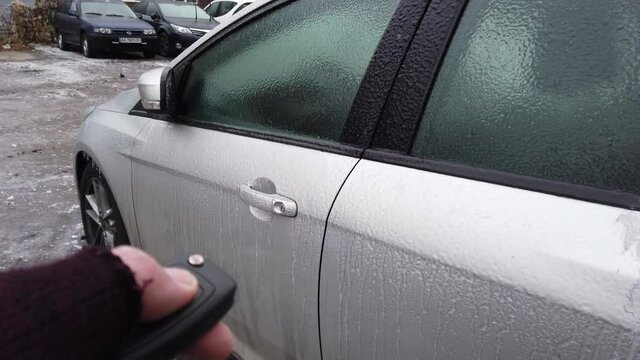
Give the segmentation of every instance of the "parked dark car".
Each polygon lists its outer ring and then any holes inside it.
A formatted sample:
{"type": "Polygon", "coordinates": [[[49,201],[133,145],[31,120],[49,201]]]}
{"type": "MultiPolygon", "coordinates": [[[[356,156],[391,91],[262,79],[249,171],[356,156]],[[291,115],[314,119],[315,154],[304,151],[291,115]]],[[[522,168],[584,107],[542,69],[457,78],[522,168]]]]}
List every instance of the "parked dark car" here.
{"type": "Polygon", "coordinates": [[[71,44],[81,46],[83,55],[87,57],[94,57],[99,52],[142,52],[146,58],[154,57],[157,51],[158,43],[158,38],[155,30],[152,26],[137,18],[133,11],[120,0],[64,0],[58,7],[54,16],[54,25],[58,46],[63,50],[67,50],[71,44]]]}
{"type": "Polygon", "coordinates": [[[179,2],[167,0],[153,1],[142,1],[134,6],[133,9],[140,19],[144,20],[155,27],[159,40],[159,54],[169,57],[174,56],[186,48],[220,23],[214,20],[201,8],[194,3],[186,2],[179,2]]]}

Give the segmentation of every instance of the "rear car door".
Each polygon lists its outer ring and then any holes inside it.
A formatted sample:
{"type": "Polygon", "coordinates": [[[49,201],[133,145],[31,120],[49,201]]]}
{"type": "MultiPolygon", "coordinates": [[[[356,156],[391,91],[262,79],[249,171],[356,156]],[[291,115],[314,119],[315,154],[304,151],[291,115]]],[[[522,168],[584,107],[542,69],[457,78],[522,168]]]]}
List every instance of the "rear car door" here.
{"type": "Polygon", "coordinates": [[[640,30],[640,4],[634,0],[608,2],[575,0],[564,1],[492,0],[432,0],[399,72],[371,146],[342,187],[329,217],[321,266],[320,319],[323,356],[330,359],[637,359],[640,355],[637,345],[640,315],[640,212],[640,62],[637,35],[640,30]]]}
{"type": "MultiPolygon", "coordinates": [[[[177,253],[201,253],[226,270],[238,283],[235,305],[225,320],[237,336],[236,349],[244,359],[320,359],[317,298],[320,256],[326,220],[337,192],[371,138],[372,133],[358,137],[354,142],[343,141],[351,108],[370,60],[396,6],[394,1],[299,0],[270,2],[218,33],[177,64],[176,68],[187,69],[179,102],[180,115],[170,121],[159,119],[150,120],[137,138],[133,150],[133,196],[141,246],[163,260],[177,253]]],[[[374,128],[377,117],[372,116],[368,128],[374,128]]]]}

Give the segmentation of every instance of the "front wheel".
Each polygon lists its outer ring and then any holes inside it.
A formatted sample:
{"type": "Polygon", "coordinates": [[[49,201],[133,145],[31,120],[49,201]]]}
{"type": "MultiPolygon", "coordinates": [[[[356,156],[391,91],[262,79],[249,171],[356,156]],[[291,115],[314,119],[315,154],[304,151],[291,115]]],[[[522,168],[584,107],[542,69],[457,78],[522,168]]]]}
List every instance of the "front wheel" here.
{"type": "Polygon", "coordinates": [[[92,58],[95,57],[95,50],[93,49],[93,45],[90,40],[86,34],[83,34],[81,38],[82,38],[81,42],[82,46],[82,52],[84,56],[88,58],[92,58]]]}
{"type": "Polygon", "coordinates": [[[158,36],[160,47],[160,55],[164,57],[171,57],[173,56],[175,52],[173,51],[170,43],[170,39],[167,33],[163,32],[161,32],[158,36]]]}
{"type": "Polygon", "coordinates": [[[83,171],[80,182],[80,199],[82,219],[87,245],[98,246],[110,249],[120,245],[128,245],[130,242],[120,213],[110,188],[103,176],[100,173],[96,166],[89,164],[83,171]]]}
{"type": "Polygon", "coordinates": [[[58,35],[56,36],[57,44],[60,50],[66,51],[69,49],[69,45],[65,42],[62,34],[59,31],[55,33],[58,35]]]}

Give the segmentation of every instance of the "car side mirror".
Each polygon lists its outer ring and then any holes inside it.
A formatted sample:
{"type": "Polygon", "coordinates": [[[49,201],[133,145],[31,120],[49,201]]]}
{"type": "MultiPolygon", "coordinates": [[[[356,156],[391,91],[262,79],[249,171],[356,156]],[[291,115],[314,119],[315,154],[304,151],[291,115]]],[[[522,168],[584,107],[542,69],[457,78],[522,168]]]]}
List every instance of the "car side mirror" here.
{"type": "Polygon", "coordinates": [[[150,18],[155,22],[160,22],[161,20],[160,15],[156,14],[155,14],[150,18]]]}
{"type": "Polygon", "coordinates": [[[151,70],[141,75],[138,81],[138,88],[142,105],[145,110],[155,112],[162,111],[174,117],[177,113],[177,85],[175,73],[173,69],[169,67],[164,67],[151,70]]]}
{"type": "Polygon", "coordinates": [[[142,106],[145,110],[152,111],[158,111],[162,110],[161,101],[161,90],[162,76],[164,71],[170,68],[157,68],[143,73],[139,78],[137,84],[142,106]]]}
{"type": "Polygon", "coordinates": [[[150,16],[143,14],[139,14],[139,18],[147,22],[152,22],[154,21],[150,16]]]}
{"type": "Polygon", "coordinates": [[[77,10],[69,10],[68,13],[68,15],[78,17],[78,13],[77,10]]]}

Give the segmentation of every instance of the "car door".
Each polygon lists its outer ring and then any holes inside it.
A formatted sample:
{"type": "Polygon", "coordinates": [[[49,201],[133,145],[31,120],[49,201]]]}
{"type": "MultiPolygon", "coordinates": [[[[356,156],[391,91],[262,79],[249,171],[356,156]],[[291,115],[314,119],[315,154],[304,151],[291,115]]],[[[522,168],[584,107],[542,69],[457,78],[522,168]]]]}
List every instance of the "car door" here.
{"type": "Polygon", "coordinates": [[[64,38],[68,39],[70,29],[69,18],[71,17],[69,14],[69,10],[71,2],[69,1],[63,1],[59,6],[56,12],[55,19],[55,25],[57,30],[62,34],[64,38]]]}
{"type": "MultiPolygon", "coordinates": [[[[227,271],[238,283],[235,305],[226,318],[236,337],[236,349],[243,359],[320,359],[317,298],[320,256],[326,220],[338,190],[358,160],[363,148],[371,139],[371,133],[352,142],[341,140],[349,127],[346,121],[368,64],[396,6],[394,1],[376,0],[372,9],[369,0],[345,2],[337,0],[300,0],[269,3],[212,37],[174,66],[187,69],[179,101],[180,114],[171,121],[152,119],[138,136],[132,151],[132,179],[136,218],[141,245],[149,252],[164,260],[178,253],[201,253],[227,271]]],[[[362,124],[374,129],[377,116],[362,124]]]]}
{"type": "Polygon", "coordinates": [[[432,0],[399,72],[372,143],[343,186],[332,209],[327,226],[321,267],[320,318],[323,357],[329,359],[638,359],[638,351],[640,268],[640,137],[640,86],[637,38],[640,21],[640,4],[633,0],[611,2],[585,1],[471,0],[432,0]]]}
{"type": "Polygon", "coordinates": [[[80,16],[80,10],[77,1],[71,1],[69,7],[66,23],[66,27],[67,35],[66,39],[70,42],[74,44],[80,44],[81,21],[80,16]]]}

